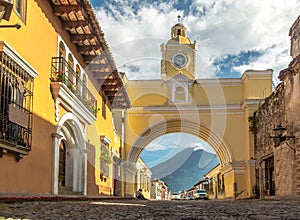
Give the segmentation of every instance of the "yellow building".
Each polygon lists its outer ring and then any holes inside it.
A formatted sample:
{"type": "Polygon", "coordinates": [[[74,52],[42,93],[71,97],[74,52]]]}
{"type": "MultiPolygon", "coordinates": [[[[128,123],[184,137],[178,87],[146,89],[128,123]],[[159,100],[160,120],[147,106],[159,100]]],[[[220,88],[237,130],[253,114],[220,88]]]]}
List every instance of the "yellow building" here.
{"type": "MultiPolygon", "coordinates": [[[[220,162],[220,175],[224,176],[225,191],[223,195],[227,198],[232,198],[238,193],[245,192],[246,197],[252,197],[252,188],[255,184],[255,166],[253,142],[253,138],[249,130],[249,124],[248,119],[263,101],[272,91],[272,70],[265,70],[261,71],[251,70],[245,71],[241,78],[211,79],[196,79],[197,72],[197,42],[191,42],[187,35],[187,29],[181,22],[179,17],[179,22],[171,28],[171,39],[161,45],[161,80],[136,80],[127,82],[126,86],[132,107],[126,111],[125,120],[125,157],[129,164],[136,163],[142,150],[153,140],[165,134],[177,132],[185,132],[199,137],[208,143],[215,150],[220,162]]],[[[134,186],[127,183],[125,191],[129,194],[134,194],[134,186]]],[[[132,179],[131,172],[125,174],[128,181],[132,179]]]]}
{"type": "Polygon", "coordinates": [[[151,171],[142,159],[143,158],[139,158],[136,165],[137,172],[136,172],[135,187],[135,192],[136,192],[140,189],[142,189],[143,196],[148,199],[150,199],[151,181],[151,177],[152,173],[151,171]]]}
{"type": "MultiPolygon", "coordinates": [[[[224,175],[222,175],[220,171],[221,169],[220,163],[206,174],[205,175],[205,183],[204,187],[206,190],[209,197],[209,199],[223,199],[225,195],[224,195],[226,190],[224,182],[224,175]]],[[[237,193],[237,191],[234,192],[237,193]]],[[[235,196],[237,196],[236,193],[235,196]]]]}
{"type": "MultiPolygon", "coordinates": [[[[116,108],[122,111],[130,106],[124,84],[123,77],[119,74],[101,29],[90,4],[88,0],[35,0],[9,0],[13,4],[11,16],[5,15],[0,25],[8,25],[19,23],[22,28],[0,28],[0,67],[1,75],[0,82],[1,86],[0,97],[0,174],[6,181],[0,181],[0,192],[5,193],[73,194],[92,195],[124,195],[124,190],[121,183],[122,176],[120,159],[124,153],[122,135],[117,133],[112,122],[112,109],[116,108]]],[[[7,2],[0,1],[0,3],[10,6],[7,2]]]]}

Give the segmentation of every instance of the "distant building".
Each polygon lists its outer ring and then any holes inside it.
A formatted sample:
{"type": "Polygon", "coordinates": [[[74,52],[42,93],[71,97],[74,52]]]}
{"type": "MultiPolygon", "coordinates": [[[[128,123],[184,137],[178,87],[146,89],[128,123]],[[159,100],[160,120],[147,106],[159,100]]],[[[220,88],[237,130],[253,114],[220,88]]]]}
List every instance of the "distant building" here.
{"type": "MultiPolygon", "coordinates": [[[[206,189],[210,199],[224,199],[225,197],[225,186],[224,175],[220,173],[221,168],[220,164],[208,172],[205,176],[206,182],[207,184],[202,183],[205,189],[206,189]]],[[[237,193],[235,189],[235,194],[237,193]]]]}
{"type": "Polygon", "coordinates": [[[196,189],[194,184],[194,187],[190,188],[191,189],[186,190],[185,195],[186,198],[193,198],[194,196],[194,192],[196,189]]]}
{"type": "Polygon", "coordinates": [[[206,189],[208,184],[208,180],[205,178],[202,179],[195,184],[194,183],[194,188],[192,189],[196,190],[201,189],[206,189]]]}
{"type": "Polygon", "coordinates": [[[170,192],[168,188],[168,185],[164,182],[158,179],[152,179],[151,182],[151,193],[150,197],[151,199],[162,200],[169,200],[170,198],[170,192]]]}
{"type": "Polygon", "coordinates": [[[135,184],[135,190],[136,192],[140,189],[144,190],[142,192],[145,198],[150,198],[151,186],[151,177],[152,173],[151,171],[142,159],[139,156],[139,158],[136,165],[136,171],[137,169],[135,184]]]}

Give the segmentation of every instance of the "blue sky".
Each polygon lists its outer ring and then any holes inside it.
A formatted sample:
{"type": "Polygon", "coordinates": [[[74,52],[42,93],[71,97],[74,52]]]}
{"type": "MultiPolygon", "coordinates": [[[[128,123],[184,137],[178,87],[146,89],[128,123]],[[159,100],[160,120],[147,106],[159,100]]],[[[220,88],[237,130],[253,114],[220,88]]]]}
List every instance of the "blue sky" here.
{"type": "MultiPolygon", "coordinates": [[[[139,79],[160,79],[160,44],[166,42],[170,37],[171,27],[177,23],[177,15],[182,15],[182,22],[188,29],[187,34],[191,41],[197,40],[198,46],[198,63],[197,78],[210,78],[214,77],[231,78],[240,77],[245,70],[250,69],[262,70],[267,69],[274,69],[274,84],[278,83],[277,77],[280,70],[285,69],[291,60],[289,53],[290,46],[289,29],[299,14],[300,2],[299,0],[215,0],[174,0],[166,1],[160,0],[156,1],[150,0],[91,0],[98,18],[119,70],[125,73],[130,80],[139,79]]],[[[179,137],[183,140],[173,141],[176,134],[161,138],[151,143],[143,154],[143,159],[150,164],[161,161],[156,155],[166,155],[164,159],[176,153],[175,143],[179,149],[183,147],[182,142],[187,146],[200,145],[210,151],[209,147],[203,142],[184,134],[179,137]]]]}
{"type": "Polygon", "coordinates": [[[188,29],[188,36],[192,41],[196,40],[198,44],[198,78],[219,77],[240,77],[243,72],[248,69],[274,69],[274,81],[280,70],[286,67],[291,60],[289,53],[289,46],[290,40],[288,34],[290,27],[299,14],[300,0],[263,0],[183,0],[159,1],[147,0],[91,0],[109,45],[113,53],[114,58],[120,71],[124,71],[129,79],[138,79],[142,77],[146,79],[160,79],[160,50],[159,45],[169,39],[171,27],[177,23],[177,15],[182,15],[183,23],[188,29]]]}
{"type": "Polygon", "coordinates": [[[194,150],[201,149],[211,153],[215,153],[213,149],[205,142],[196,136],[185,133],[172,133],[160,137],[150,142],[146,149],[142,152],[141,156],[148,166],[152,167],[174,156],[181,151],[186,148],[194,148],[194,150]]]}

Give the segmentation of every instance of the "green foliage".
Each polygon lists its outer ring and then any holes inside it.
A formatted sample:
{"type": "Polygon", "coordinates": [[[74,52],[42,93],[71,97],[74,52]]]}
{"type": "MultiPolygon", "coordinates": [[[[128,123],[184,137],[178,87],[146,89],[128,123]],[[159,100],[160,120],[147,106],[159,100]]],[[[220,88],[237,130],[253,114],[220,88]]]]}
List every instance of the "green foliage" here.
{"type": "Polygon", "coordinates": [[[253,133],[254,134],[256,133],[257,129],[258,118],[255,116],[250,116],[248,117],[249,127],[249,131],[253,133]]]}
{"type": "Polygon", "coordinates": [[[108,164],[112,163],[111,157],[109,152],[110,151],[106,150],[105,151],[101,153],[101,158],[100,156],[101,160],[102,160],[106,162],[108,164]]]}

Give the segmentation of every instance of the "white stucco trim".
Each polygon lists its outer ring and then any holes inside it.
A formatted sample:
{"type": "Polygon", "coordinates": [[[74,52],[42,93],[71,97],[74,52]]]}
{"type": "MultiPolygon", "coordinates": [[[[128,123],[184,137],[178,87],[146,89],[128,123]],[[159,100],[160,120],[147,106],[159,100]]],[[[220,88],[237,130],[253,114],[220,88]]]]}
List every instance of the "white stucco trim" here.
{"type": "Polygon", "coordinates": [[[62,139],[68,137],[64,137],[63,130],[62,128],[67,125],[72,125],[65,129],[72,129],[72,133],[74,133],[75,137],[72,137],[75,142],[74,146],[78,148],[75,155],[79,156],[74,160],[74,168],[79,170],[78,172],[74,172],[73,183],[73,190],[77,191],[77,190],[81,188],[83,192],[83,195],[87,195],[87,166],[86,147],[85,138],[86,134],[84,130],[82,130],[82,126],[78,118],[72,113],[68,112],[62,116],[58,124],[56,129],[56,133],[52,135],[53,139],[53,158],[52,193],[54,194],[58,194],[58,183],[57,178],[58,180],[59,166],[59,144],[62,139]],[[80,166],[82,162],[83,167],[82,168],[82,172],[80,166]],[[82,187],[81,182],[84,182],[82,187]],[[84,156],[80,157],[80,155],[81,154],[84,156]]]}
{"type": "Polygon", "coordinates": [[[7,42],[3,41],[3,52],[7,55],[15,62],[20,66],[30,75],[34,78],[36,78],[38,75],[38,71],[33,68],[27,61],[12,48],[7,42]]]}
{"type": "MultiPolygon", "coordinates": [[[[72,111],[77,117],[81,119],[87,124],[91,124],[96,121],[96,118],[94,114],[87,109],[81,101],[79,101],[77,97],[70,91],[65,84],[61,83],[61,87],[59,91],[59,97],[55,100],[63,106],[69,111],[72,111]]],[[[55,115],[56,113],[56,118],[58,118],[57,115],[59,116],[58,104],[56,102],[55,107],[56,105],[56,110],[55,115]]]]}

